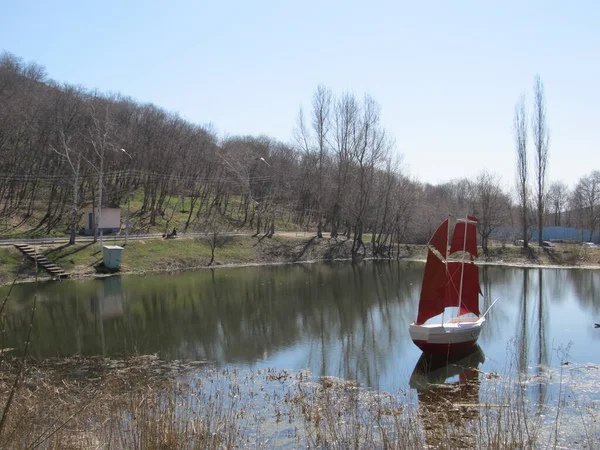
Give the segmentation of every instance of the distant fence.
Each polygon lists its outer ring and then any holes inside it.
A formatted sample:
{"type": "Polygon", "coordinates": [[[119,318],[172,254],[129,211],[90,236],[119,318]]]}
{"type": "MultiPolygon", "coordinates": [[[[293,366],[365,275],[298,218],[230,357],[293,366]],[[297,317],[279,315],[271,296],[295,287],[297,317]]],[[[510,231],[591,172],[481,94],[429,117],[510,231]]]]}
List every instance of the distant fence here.
{"type": "MultiPolygon", "coordinates": [[[[600,243],[600,237],[598,232],[591,233],[590,230],[572,228],[568,227],[547,227],[543,229],[542,238],[545,240],[561,239],[582,242],[589,242],[600,243]]],[[[532,238],[536,240],[538,239],[538,232],[536,229],[533,233],[532,238]]]]}
{"type": "MultiPolygon", "coordinates": [[[[570,240],[578,242],[589,242],[600,243],[600,233],[597,231],[590,235],[590,230],[573,228],[571,227],[546,227],[543,229],[542,240],[570,240]]],[[[523,238],[522,233],[522,229],[517,227],[503,227],[494,231],[491,237],[495,239],[506,241],[523,238]]],[[[538,231],[535,229],[530,229],[531,240],[538,240],[538,231]]]]}

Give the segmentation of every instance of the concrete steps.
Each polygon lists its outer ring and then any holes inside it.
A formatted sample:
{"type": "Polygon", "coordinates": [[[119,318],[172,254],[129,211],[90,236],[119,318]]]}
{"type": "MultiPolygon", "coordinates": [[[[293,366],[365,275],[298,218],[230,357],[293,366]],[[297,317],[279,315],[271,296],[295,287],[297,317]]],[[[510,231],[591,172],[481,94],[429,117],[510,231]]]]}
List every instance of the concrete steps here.
{"type": "Polygon", "coordinates": [[[43,255],[36,253],[35,249],[26,244],[15,244],[14,246],[26,256],[39,266],[43,268],[47,272],[54,278],[62,279],[65,278],[69,278],[70,274],[66,272],[43,255]]]}

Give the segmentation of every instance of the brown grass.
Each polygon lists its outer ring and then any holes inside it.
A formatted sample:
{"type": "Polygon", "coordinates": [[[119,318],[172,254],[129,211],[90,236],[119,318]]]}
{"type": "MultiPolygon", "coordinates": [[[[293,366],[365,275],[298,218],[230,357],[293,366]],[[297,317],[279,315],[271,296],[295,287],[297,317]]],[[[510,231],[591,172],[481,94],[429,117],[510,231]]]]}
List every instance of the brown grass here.
{"type": "MultiPolygon", "coordinates": [[[[546,398],[543,406],[529,401],[525,392],[532,379],[524,375],[515,379],[493,374],[482,374],[454,385],[438,385],[416,396],[413,391],[392,394],[365,390],[356,383],[331,377],[315,379],[305,372],[293,373],[285,370],[245,371],[217,369],[206,363],[165,362],[151,356],[122,359],[75,358],[28,362],[25,378],[17,392],[8,425],[0,437],[0,448],[87,449],[132,449],[317,448],[341,449],[352,448],[421,449],[426,447],[446,449],[469,448],[505,449],[534,448],[562,448],[569,444],[575,448],[596,448],[600,444],[596,405],[581,398],[570,386],[566,366],[548,373],[544,383],[560,382],[563,387],[556,398],[546,398]]],[[[17,360],[6,360],[0,380],[0,402],[4,401],[17,365],[17,360]]]]}

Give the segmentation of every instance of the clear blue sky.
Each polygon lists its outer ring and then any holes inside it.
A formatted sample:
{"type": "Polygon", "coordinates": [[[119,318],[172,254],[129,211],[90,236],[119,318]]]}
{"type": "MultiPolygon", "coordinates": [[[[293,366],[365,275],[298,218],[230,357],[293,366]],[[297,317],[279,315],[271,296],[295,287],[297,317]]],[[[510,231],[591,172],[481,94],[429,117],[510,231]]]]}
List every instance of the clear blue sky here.
{"type": "Polygon", "coordinates": [[[463,176],[473,176],[484,168],[500,174],[507,187],[514,186],[515,156],[512,128],[514,105],[523,92],[531,104],[534,75],[540,74],[545,86],[551,139],[549,181],[560,179],[572,186],[581,176],[600,168],[600,1],[470,1],[452,0],[423,2],[310,1],[231,2],[223,1],[18,1],[1,0],[0,49],[43,65],[52,79],[106,92],[119,92],[142,102],[152,102],[199,124],[212,123],[221,136],[241,134],[264,134],[289,142],[300,106],[309,107],[314,88],[323,83],[338,95],[348,90],[360,97],[367,92],[381,104],[383,122],[396,141],[411,174],[422,181],[436,183],[463,176]]]}

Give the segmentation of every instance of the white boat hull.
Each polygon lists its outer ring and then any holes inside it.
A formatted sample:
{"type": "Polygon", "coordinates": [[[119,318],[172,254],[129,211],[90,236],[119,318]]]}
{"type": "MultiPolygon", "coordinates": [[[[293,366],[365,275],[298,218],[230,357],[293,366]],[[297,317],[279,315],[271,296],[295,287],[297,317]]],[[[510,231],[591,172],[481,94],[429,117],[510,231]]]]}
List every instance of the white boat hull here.
{"type": "Polygon", "coordinates": [[[420,325],[410,324],[409,331],[412,341],[424,352],[434,354],[452,354],[454,355],[468,352],[475,346],[485,321],[484,317],[461,317],[452,319],[442,324],[426,324],[420,325]]]}

